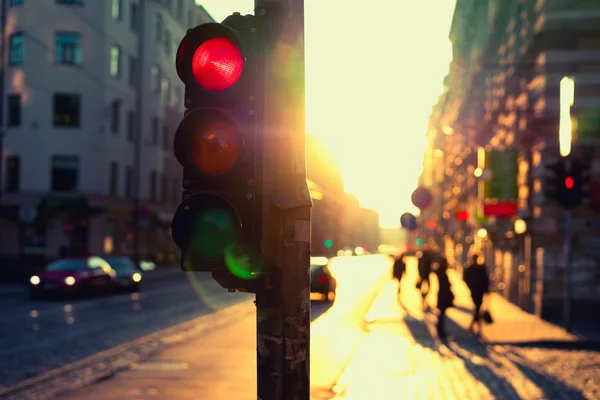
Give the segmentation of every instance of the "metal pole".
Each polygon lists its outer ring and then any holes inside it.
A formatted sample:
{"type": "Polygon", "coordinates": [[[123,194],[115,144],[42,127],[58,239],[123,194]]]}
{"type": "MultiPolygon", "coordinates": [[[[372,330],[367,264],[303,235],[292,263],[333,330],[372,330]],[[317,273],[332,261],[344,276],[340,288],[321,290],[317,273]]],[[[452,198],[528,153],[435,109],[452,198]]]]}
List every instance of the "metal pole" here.
{"type": "Polygon", "coordinates": [[[133,257],[136,265],[139,266],[140,258],[139,250],[140,246],[140,229],[139,225],[140,221],[139,214],[141,190],[141,157],[143,125],[144,118],[143,118],[144,74],[144,48],[145,38],[144,34],[145,20],[144,16],[145,6],[145,0],[139,0],[137,11],[138,14],[136,19],[137,23],[137,61],[136,98],[136,121],[135,125],[134,150],[133,182],[133,205],[131,213],[133,219],[134,247],[134,253],[133,257]]]}
{"type": "Polygon", "coordinates": [[[572,239],[572,215],[570,210],[565,210],[565,237],[563,253],[564,285],[563,314],[564,326],[567,331],[571,333],[571,292],[570,283],[571,267],[570,262],[572,239]]]}
{"type": "Polygon", "coordinates": [[[262,238],[262,253],[266,264],[276,271],[272,294],[257,294],[257,391],[259,400],[310,400],[310,232],[311,222],[310,208],[312,204],[306,180],[305,92],[304,83],[304,0],[255,0],[255,11],[265,40],[263,73],[264,115],[258,115],[262,123],[261,132],[264,158],[262,162],[264,192],[262,214],[263,227],[262,238]]]}
{"type": "Polygon", "coordinates": [[[4,122],[5,90],[5,79],[6,59],[5,55],[6,41],[6,36],[7,4],[6,0],[1,0],[0,21],[0,236],[2,231],[1,227],[2,217],[2,197],[4,186],[3,173],[4,175],[4,165],[5,161],[4,156],[4,144],[5,126],[4,122]]]}

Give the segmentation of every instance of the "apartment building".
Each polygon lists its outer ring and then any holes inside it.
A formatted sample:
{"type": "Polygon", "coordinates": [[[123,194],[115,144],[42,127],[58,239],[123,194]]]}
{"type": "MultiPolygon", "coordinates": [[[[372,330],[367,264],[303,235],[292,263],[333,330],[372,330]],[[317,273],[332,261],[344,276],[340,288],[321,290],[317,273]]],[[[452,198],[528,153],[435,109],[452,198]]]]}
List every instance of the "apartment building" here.
{"type": "MultiPolygon", "coordinates": [[[[575,98],[571,113],[574,123],[574,153],[597,164],[600,159],[600,95],[598,89],[600,82],[600,2],[593,0],[492,0],[485,2],[474,0],[458,0],[450,37],[453,43],[453,60],[448,77],[447,91],[436,107],[430,126],[430,153],[438,152],[439,157],[433,159],[445,201],[446,216],[456,225],[454,214],[458,201],[466,198],[471,203],[478,201],[478,181],[471,182],[476,159],[463,162],[480,147],[489,150],[518,149],[517,196],[518,214],[509,218],[490,218],[486,222],[473,220],[465,228],[474,241],[479,227],[485,227],[489,234],[485,239],[493,250],[487,261],[493,267],[499,290],[512,301],[530,311],[550,317],[560,316],[565,282],[561,258],[564,231],[562,211],[544,200],[542,183],[539,172],[547,159],[558,155],[560,81],[565,75],[575,78],[575,98]],[[516,219],[526,220],[527,230],[521,233],[514,232],[513,224],[516,219]]],[[[600,222],[591,207],[583,206],[574,213],[575,226],[573,272],[574,301],[577,310],[586,310],[588,305],[597,303],[600,265],[600,253],[597,253],[600,222]]],[[[596,166],[592,172],[594,182],[598,179],[596,166]]]]}
{"type": "Polygon", "coordinates": [[[175,254],[169,233],[170,216],[181,198],[180,168],[171,155],[174,132],[183,113],[183,86],[175,71],[174,59],[178,44],[188,28],[212,20],[206,11],[189,0],[9,0],[6,21],[5,118],[3,188],[0,224],[0,256],[5,267],[13,260],[34,254],[53,259],[62,247],[84,249],[96,254],[119,252],[130,255],[133,251],[133,203],[138,175],[142,219],[141,252],[144,257],[164,259],[175,254]],[[140,148],[139,169],[136,168],[135,146],[140,148]],[[136,89],[138,82],[141,86],[141,103],[136,89]],[[136,140],[140,120],[141,140],[136,140]]]}

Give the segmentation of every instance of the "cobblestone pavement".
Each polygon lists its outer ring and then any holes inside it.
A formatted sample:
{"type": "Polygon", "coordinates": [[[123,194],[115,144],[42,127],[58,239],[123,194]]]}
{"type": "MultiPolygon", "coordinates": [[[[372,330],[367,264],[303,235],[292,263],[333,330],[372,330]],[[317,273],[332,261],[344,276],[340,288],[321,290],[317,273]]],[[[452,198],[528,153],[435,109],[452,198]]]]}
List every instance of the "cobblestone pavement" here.
{"type": "MultiPolygon", "coordinates": [[[[484,345],[468,334],[462,326],[450,317],[447,329],[451,338],[443,344],[434,333],[435,313],[421,311],[419,295],[414,288],[414,280],[406,279],[402,289],[402,307],[397,301],[397,286],[394,281],[386,284],[368,314],[370,332],[359,346],[334,389],[338,394],[336,398],[348,400],[374,398],[379,400],[392,399],[455,399],[459,400],[516,399],[600,399],[600,353],[591,351],[584,351],[525,348],[513,346],[484,345]]],[[[518,326],[518,321],[514,321],[513,327],[518,326]]]]}

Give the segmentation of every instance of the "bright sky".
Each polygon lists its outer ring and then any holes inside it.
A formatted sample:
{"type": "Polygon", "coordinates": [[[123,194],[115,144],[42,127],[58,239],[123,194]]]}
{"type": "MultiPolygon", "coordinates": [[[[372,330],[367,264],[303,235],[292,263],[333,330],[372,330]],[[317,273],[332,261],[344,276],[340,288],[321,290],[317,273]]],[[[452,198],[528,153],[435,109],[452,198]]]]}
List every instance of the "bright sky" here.
{"type": "MultiPolygon", "coordinates": [[[[387,0],[305,0],[307,132],[323,138],[341,166],[346,190],[356,195],[363,206],[379,210],[383,227],[396,227],[403,212],[415,210],[410,201],[410,195],[416,187],[421,170],[429,113],[442,89],[442,83],[451,58],[451,49],[448,34],[456,0],[427,0],[409,1],[387,0]]],[[[232,12],[253,13],[254,0],[196,0],[219,22],[232,12]]]]}

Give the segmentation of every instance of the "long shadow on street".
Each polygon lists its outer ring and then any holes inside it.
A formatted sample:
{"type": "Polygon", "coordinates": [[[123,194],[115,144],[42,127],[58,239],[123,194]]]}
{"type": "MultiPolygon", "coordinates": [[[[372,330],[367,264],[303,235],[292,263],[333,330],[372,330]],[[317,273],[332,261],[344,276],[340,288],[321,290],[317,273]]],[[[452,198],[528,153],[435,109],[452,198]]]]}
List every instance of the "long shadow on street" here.
{"type": "Polygon", "coordinates": [[[447,319],[447,330],[451,336],[446,342],[447,348],[455,355],[462,359],[468,371],[475,377],[495,375],[501,382],[491,385],[486,382],[481,382],[487,385],[491,393],[497,393],[499,388],[504,398],[520,398],[509,380],[502,376],[496,371],[517,368],[526,379],[543,391],[545,398],[566,398],[574,400],[585,400],[584,396],[576,389],[566,385],[543,371],[539,366],[524,358],[512,357],[508,358],[503,354],[494,351],[492,347],[484,345],[469,334],[464,334],[465,330],[451,319],[447,319]]]}

